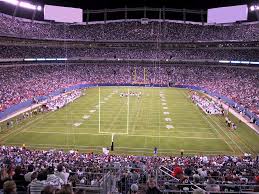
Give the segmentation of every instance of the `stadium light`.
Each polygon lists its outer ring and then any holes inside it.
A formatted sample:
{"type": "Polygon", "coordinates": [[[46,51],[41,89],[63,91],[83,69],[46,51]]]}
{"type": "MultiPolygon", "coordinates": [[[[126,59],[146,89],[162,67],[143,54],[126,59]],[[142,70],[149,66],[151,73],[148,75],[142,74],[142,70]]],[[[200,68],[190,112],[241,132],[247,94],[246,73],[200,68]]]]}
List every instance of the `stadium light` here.
{"type": "Polygon", "coordinates": [[[34,58],[25,58],[24,61],[36,61],[36,59],[34,58]]]}
{"type": "Polygon", "coordinates": [[[249,64],[251,62],[247,61],[241,61],[241,64],[249,64]]]}
{"type": "Polygon", "coordinates": [[[36,10],[36,6],[31,4],[27,2],[20,2],[19,5],[21,7],[33,10],[36,10]]]}
{"type": "Polygon", "coordinates": [[[254,11],[259,10],[259,5],[254,5],[250,6],[250,11],[254,11]]]}
{"type": "Polygon", "coordinates": [[[230,61],[230,63],[232,63],[237,64],[242,62],[240,61],[230,61]]]}
{"type": "Polygon", "coordinates": [[[58,59],[54,58],[47,58],[44,60],[49,61],[54,61],[58,59]]]}
{"type": "Polygon", "coordinates": [[[219,63],[230,63],[230,61],[224,60],[219,60],[219,63]]]}
{"type": "Polygon", "coordinates": [[[37,61],[45,61],[45,58],[36,58],[37,61]]]}
{"type": "Polygon", "coordinates": [[[38,5],[34,5],[28,2],[21,1],[17,0],[0,0],[0,1],[4,2],[17,6],[28,9],[40,11],[42,10],[42,7],[38,5]]]}
{"type": "Polygon", "coordinates": [[[55,60],[60,61],[66,61],[68,59],[66,58],[58,58],[55,60]]]}
{"type": "Polygon", "coordinates": [[[250,62],[250,64],[254,64],[259,65],[259,62],[250,62]]]}
{"type": "Polygon", "coordinates": [[[19,3],[19,1],[17,0],[0,0],[1,1],[12,4],[13,5],[18,5],[19,3]]]}
{"type": "Polygon", "coordinates": [[[37,6],[37,10],[40,11],[42,10],[42,7],[41,6],[37,6]]]}

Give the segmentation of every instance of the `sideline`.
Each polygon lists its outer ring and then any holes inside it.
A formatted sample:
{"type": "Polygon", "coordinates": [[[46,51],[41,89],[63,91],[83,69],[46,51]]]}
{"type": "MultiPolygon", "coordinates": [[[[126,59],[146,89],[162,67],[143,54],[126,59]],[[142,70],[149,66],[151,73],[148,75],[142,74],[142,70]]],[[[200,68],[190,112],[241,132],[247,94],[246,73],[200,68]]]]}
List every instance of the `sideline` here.
{"type": "Polygon", "coordinates": [[[218,99],[209,95],[205,93],[202,94],[204,94],[208,97],[212,99],[216,102],[218,102],[218,101],[222,104],[224,109],[227,110],[237,118],[247,125],[249,127],[252,129],[259,135],[259,127],[254,124],[250,123],[250,120],[247,118],[246,118],[240,114],[234,109],[218,99]]]}
{"type": "Polygon", "coordinates": [[[28,111],[30,111],[41,106],[45,103],[46,103],[47,100],[45,100],[37,104],[35,104],[24,109],[22,109],[12,114],[11,114],[3,119],[1,121],[0,119],[0,123],[1,123],[17,116],[28,111]]]}

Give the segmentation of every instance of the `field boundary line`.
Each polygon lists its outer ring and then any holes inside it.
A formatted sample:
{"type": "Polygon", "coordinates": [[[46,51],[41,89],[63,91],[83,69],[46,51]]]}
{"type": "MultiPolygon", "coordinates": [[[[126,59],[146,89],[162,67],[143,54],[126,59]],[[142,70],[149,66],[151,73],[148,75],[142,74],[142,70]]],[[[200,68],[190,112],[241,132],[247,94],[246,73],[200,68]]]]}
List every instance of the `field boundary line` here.
{"type": "MultiPolygon", "coordinates": [[[[106,132],[110,133],[114,133],[115,132],[111,132],[111,131],[113,124],[118,118],[120,114],[123,109],[123,104],[124,106],[125,102],[123,102],[118,112],[117,112],[115,117],[113,117],[113,119],[111,123],[110,123],[108,128],[106,129],[110,131],[102,131],[98,133],[108,133],[106,132]]],[[[116,132],[115,134],[117,134],[116,132]]]]}
{"type": "Polygon", "coordinates": [[[13,137],[23,132],[25,132],[23,131],[27,129],[25,128],[32,124],[36,122],[40,119],[48,116],[52,114],[50,113],[54,113],[52,112],[48,112],[48,113],[41,115],[41,116],[30,121],[24,125],[15,129],[4,135],[0,137],[0,142],[6,142],[10,137],[11,136],[13,137]]]}
{"type": "Polygon", "coordinates": [[[129,107],[130,101],[129,88],[128,89],[128,93],[127,106],[127,135],[129,132],[129,109],[130,105],[129,107]]]}
{"type": "MultiPolygon", "coordinates": [[[[161,133],[165,132],[163,133],[168,132],[174,132],[189,133],[193,133],[196,134],[194,133],[201,134],[199,133],[203,134],[201,133],[206,134],[215,135],[215,133],[211,132],[202,132],[192,131],[188,131],[174,130],[178,128],[174,127],[174,129],[170,130],[162,130],[164,129],[160,130],[161,133]]],[[[136,130],[138,131],[134,131],[137,132],[150,132],[150,130],[136,130]]]]}
{"type": "MultiPolygon", "coordinates": [[[[133,125],[132,130],[132,132],[135,132],[136,124],[137,122],[138,124],[137,120],[138,120],[139,113],[142,112],[143,108],[142,110],[142,103],[143,99],[141,97],[140,102],[140,103],[138,107],[137,112],[134,118],[135,121],[132,121],[133,125]]],[[[131,123],[130,120],[129,123],[131,123]]],[[[137,100],[136,102],[138,102],[137,100]]]]}
{"type": "MultiPolygon", "coordinates": [[[[206,132],[200,131],[202,132],[196,131],[188,131],[174,130],[178,128],[174,128],[173,130],[160,130],[161,133],[183,133],[190,134],[188,133],[195,134],[200,134],[215,135],[215,133],[211,132],[206,132]]],[[[130,134],[149,132],[151,131],[149,130],[135,130],[134,133],[129,133],[130,134]]],[[[32,128],[34,129],[29,132],[33,132],[37,133],[38,131],[36,130],[41,130],[42,128],[40,127],[38,128],[32,128]]],[[[110,134],[115,133],[113,132],[104,132],[106,131],[102,132],[99,134],[103,133],[110,134]]],[[[117,134],[119,133],[124,134],[128,134],[127,133],[119,132],[114,132],[117,134]]],[[[51,127],[51,129],[60,129],[60,127],[56,127],[56,128],[51,127]]],[[[74,129],[79,129],[81,128],[74,127],[74,129]]],[[[56,132],[54,131],[50,131],[50,133],[52,132],[56,132]]],[[[92,129],[95,130],[97,129],[92,129]]],[[[42,132],[44,132],[43,130],[42,132]]]]}
{"type": "Polygon", "coordinates": [[[99,111],[98,116],[99,114],[99,120],[98,118],[99,122],[98,120],[99,124],[99,134],[101,131],[101,117],[100,119],[101,115],[101,108],[100,97],[101,99],[100,94],[100,86],[99,89],[99,111]]]}
{"type": "MultiPolygon", "coordinates": [[[[248,151],[249,150],[254,154],[256,154],[256,152],[250,145],[246,143],[246,141],[241,138],[237,133],[232,133],[232,134],[236,139],[240,141],[240,143],[242,143],[247,149],[248,147],[248,151]]],[[[219,120],[220,122],[220,118],[216,117],[215,119],[219,120]]],[[[235,116],[234,114],[233,116],[235,116]]]]}
{"type": "MultiPolygon", "coordinates": [[[[111,134],[120,135],[129,135],[127,133],[117,132],[113,132],[109,131],[111,132],[101,132],[99,133],[100,135],[105,134],[113,135],[111,134]]],[[[83,132],[82,134],[84,134],[83,132]]],[[[91,134],[90,132],[89,134],[91,134]]],[[[88,134],[88,133],[87,132],[87,134],[88,134]]]]}
{"type": "Polygon", "coordinates": [[[242,150],[244,149],[241,149],[237,143],[231,138],[227,132],[226,133],[224,129],[222,129],[222,128],[218,123],[211,118],[210,117],[208,118],[212,120],[212,122],[214,122],[221,130],[221,132],[222,130],[224,134],[232,141],[243,154],[246,153],[242,150]]]}
{"type": "Polygon", "coordinates": [[[223,141],[227,144],[234,153],[236,153],[236,152],[232,146],[230,143],[229,145],[229,143],[222,135],[217,129],[217,127],[216,127],[208,120],[206,116],[203,115],[203,113],[199,113],[203,116],[201,117],[205,119],[204,120],[210,124],[213,128],[212,129],[218,133],[223,141]]]}
{"type": "MultiPolygon", "coordinates": [[[[85,127],[95,127],[98,125],[96,124],[90,124],[92,125],[88,124],[82,123],[83,124],[77,127],[74,126],[75,128],[80,129],[80,127],[84,126],[85,127]]],[[[175,130],[175,129],[191,129],[188,127],[179,127],[174,125],[174,129],[175,131],[182,131],[180,130],[175,130]]],[[[55,129],[64,129],[64,127],[57,126],[53,126],[50,128],[55,129]]],[[[199,133],[208,133],[216,135],[214,134],[216,133],[211,132],[207,132],[203,130],[196,132],[199,133]]],[[[157,128],[157,125],[150,125],[150,128],[157,128]]],[[[34,129],[42,129],[42,127],[34,127],[34,129]]],[[[148,130],[136,130],[139,131],[152,131],[150,130],[146,129],[148,130]]],[[[195,129],[205,129],[203,128],[195,127],[197,128],[192,128],[195,129]]],[[[69,123],[69,128],[71,124],[72,125],[75,123],[71,123],[70,125],[69,123]]],[[[118,126],[125,126],[123,125],[115,125],[118,126]]],[[[166,125],[168,123],[162,123],[166,125]]],[[[162,130],[167,128],[165,127],[162,130]]],[[[210,128],[205,128],[208,129],[212,129],[210,128]]],[[[189,130],[186,131],[189,132],[192,130],[187,131],[189,130]]],[[[81,122],[83,122],[82,120],[81,122]]],[[[97,127],[96,129],[98,129],[97,127]]]]}
{"type": "MultiPolygon", "coordinates": [[[[200,111],[199,109],[199,112],[203,117],[204,118],[208,121],[210,121],[208,119],[208,118],[219,128],[221,132],[223,132],[229,139],[232,143],[234,143],[239,150],[240,151],[242,152],[240,153],[245,153],[234,140],[230,137],[228,133],[227,134],[223,128],[222,130],[222,127],[209,116],[208,117],[207,119],[206,115],[205,117],[200,111]]],[[[197,105],[196,108],[198,108],[197,105]]],[[[225,142],[227,142],[226,140],[225,142]]]]}
{"type": "Polygon", "coordinates": [[[226,130],[222,129],[222,128],[214,119],[210,118],[215,124],[216,122],[216,124],[228,137],[237,147],[243,154],[245,153],[243,149],[228,135],[230,134],[226,134],[228,133],[224,131],[226,130]]]}
{"type": "MultiPolygon", "coordinates": [[[[193,105],[198,112],[202,117],[212,128],[212,129],[218,133],[223,141],[224,141],[233,152],[236,153],[233,147],[232,148],[232,144],[231,146],[222,135],[212,123],[203,115],[198,107],[193,104],[193,105]]],[[[187,98],[185,99],[189,100],[188,96],[186,94],[184,90],[183,95],[187,98]]]]}
{"type": "MultiPolygon", "coordinates": [[[[56,144],[29,144],[25,146],[34,148],[38,146],[38,147],[43,148],[41,147],[50,148],[56,147],[56,149],[60,149],[64,148],[66,149],[74,147],[79,148],[97,149],[101,149],[104,147],[102,146],[90,146],[70,145],[66,145],[60,144],[62,145],[56,144]]],[[[194,153],[216,153],[214,154],[223,153],[231,153],[227,151],[209,150],[193,150],[185,149],[185,152],[183,153],[189,153],[187,152],[194,153]]],[[[124,147],[116,146],[116,150],[117,148],[126,151],[123,149],[132,150],[139,150],[143,152],[146,152],[148,150],[150,150],[153,154],[152,150],[154,149],[150,148],[136,148],[124,147]],[[145,151],[143,150],[147,150],[145,151]]],[[[177,151],[177,153],[179,153],[181,149],[159,149],[159,152],[162,153],[170,153],[173,151],[177,151]]],[[[22,143],[18,143],[13,142],[9,143],[6,143],[6,145],[19,145],[22,143]]]]}
{"type": "MultiPolygon", "coordinates": [[[[110,134],[123,135],[131,137],[142,137],[159,138],[169,138],[186,139],[200,139],[217,140],[215,139],[219,140],[222,138],[214,137],[189,137],[171,136],[164,136],[146,135],[139,135],[135,134],[119,133],[110,132],[92,133],[82,133],[78,132],[80,133],[69,133],[69,135],[77,134],[80,135],[90,135],[101,136],[107,134],[112,135],[110,134]]],[[[46,132],[38,131],[40,132],[32,131],[25,131],[22,133],[30,133],[47,134],[66,134],[68,133],[58,132],[46,132]]]]}

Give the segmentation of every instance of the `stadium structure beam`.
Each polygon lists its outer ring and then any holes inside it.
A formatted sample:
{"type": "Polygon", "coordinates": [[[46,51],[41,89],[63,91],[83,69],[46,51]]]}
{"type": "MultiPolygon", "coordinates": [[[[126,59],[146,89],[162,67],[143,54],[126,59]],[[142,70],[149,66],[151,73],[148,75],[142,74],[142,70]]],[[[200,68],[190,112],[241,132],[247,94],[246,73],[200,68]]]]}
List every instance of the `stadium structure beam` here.
{"type": "Polygon", "coordinates": [[[127,19],[127,6],[125,5],[124,12],[125,22],[127,19]]]}
{"type": "Polygon", "coordinates": [[[107,17],[107,9],[104,9],[104,22],[106,25],[107,17]]]}
{"type": "Polygon", "coordinates": [[[185,24],[186,21],[186,9],[184,7],[183,12],[183,20],[185,24]]]}
{"type": "Polygon", "coordinates": [[[144,7],[144,17],[145,19],[147,17],[146,12],[147,14],[147,9],[148,8],[144,7]]]}
{"type": "Polygon", "coordinates": [[[13,13],[13,18],[17,16],[16,15],[18,9],[18,5],[16,5],[13,13]]]}
{"type": "Polygon", "coordinates": [[[165,13],[166,15],[165,11],[165,7],[164,5],[162,11],[163,9],[163,21],[164,19],[165,21],[166,17],[165,13]]]}
{"type": "Polygon", "coordinates": [[[204,25],[204,16],[203,12],[205,11],[201,10],[201,13],[200,13],[202,25],[204,25]]]}
{"type": "Polygon", "coordinates": [[[34,21],[36,14],[36,10],[34,10],[32,16],[32,21],[34,21]]]}
{"type": "Polygon", "coordinates": [[[87,24],[90,20],[90,13],[88,9],[86,11],[87,18],[86,16],[86,22],[87,24]]]}

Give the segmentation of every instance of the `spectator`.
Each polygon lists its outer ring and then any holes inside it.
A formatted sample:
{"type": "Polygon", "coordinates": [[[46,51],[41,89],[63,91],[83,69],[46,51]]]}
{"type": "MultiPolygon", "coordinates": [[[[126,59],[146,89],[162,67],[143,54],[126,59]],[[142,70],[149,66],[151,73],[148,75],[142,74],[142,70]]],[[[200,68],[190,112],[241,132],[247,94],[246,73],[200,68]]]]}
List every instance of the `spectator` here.
{"type": "Polygon", "coordinates": [[[57,167],[57,172],[55,172],[55,175],[63,180],[64,184],[67,184],[69,174],[65,172],[63,172],[63,167],[60,163],[57,167]]]}
{"type": "Polygon", "coordinates": [[[31,176],[32,181],[31,182],[28,186],[29,192],[31,194],[41,194],[41,193],[47,184],[46,179],[47,179],[47,175],[46,171],[42,171],[38,174],[37,172],[33,172],[31,176]]]}
{"type": "Polygon", "coordinates": [[[148,188],[147,189],[146,194],[160,194],[161,193],[159,189],[157,188],[156,183],[154,179],[155,178],[149,178],[148,182],[147,183],[148,188]]]}
{"type": "Polygon", "coordinates": [[[58,189],[62,188],[61,187],[62,184],[63,186],[64,182],[61,178],[54,174],[54,168],[53,166],[49,166],[48,169],[47,181],[48,183],[49,184],[57,188],[58,189]]]}
{"type": "Polygon", "coordinates": [[[33,165],[29,165],[28,167],[28,171],[24,176],[24,178],[26,182],[31,182],[31,176],[34,170],[34,166],[33,165]]]}
{"type": "Polygon", "coordinates": [[[137,194],[138,192],[138,185],[136,184],[132,184],[131,187],[130,191],[132,191],[129,193],[133,194],[137,194]]]}
{"type": "Polygon", "coordinates": [[[41,193],[42,194],[55,194],[56,192],[57,190],[58,192],[57,188],[56,188],[52,185],[48,185],[45,187],[44,188],[41,193]]]}
{"type": "Polygon", "coordinates": [[[16,185],[14,181],[6,181],[3,186],[3,193],[6,194],[16,194],[16,185]]]}

